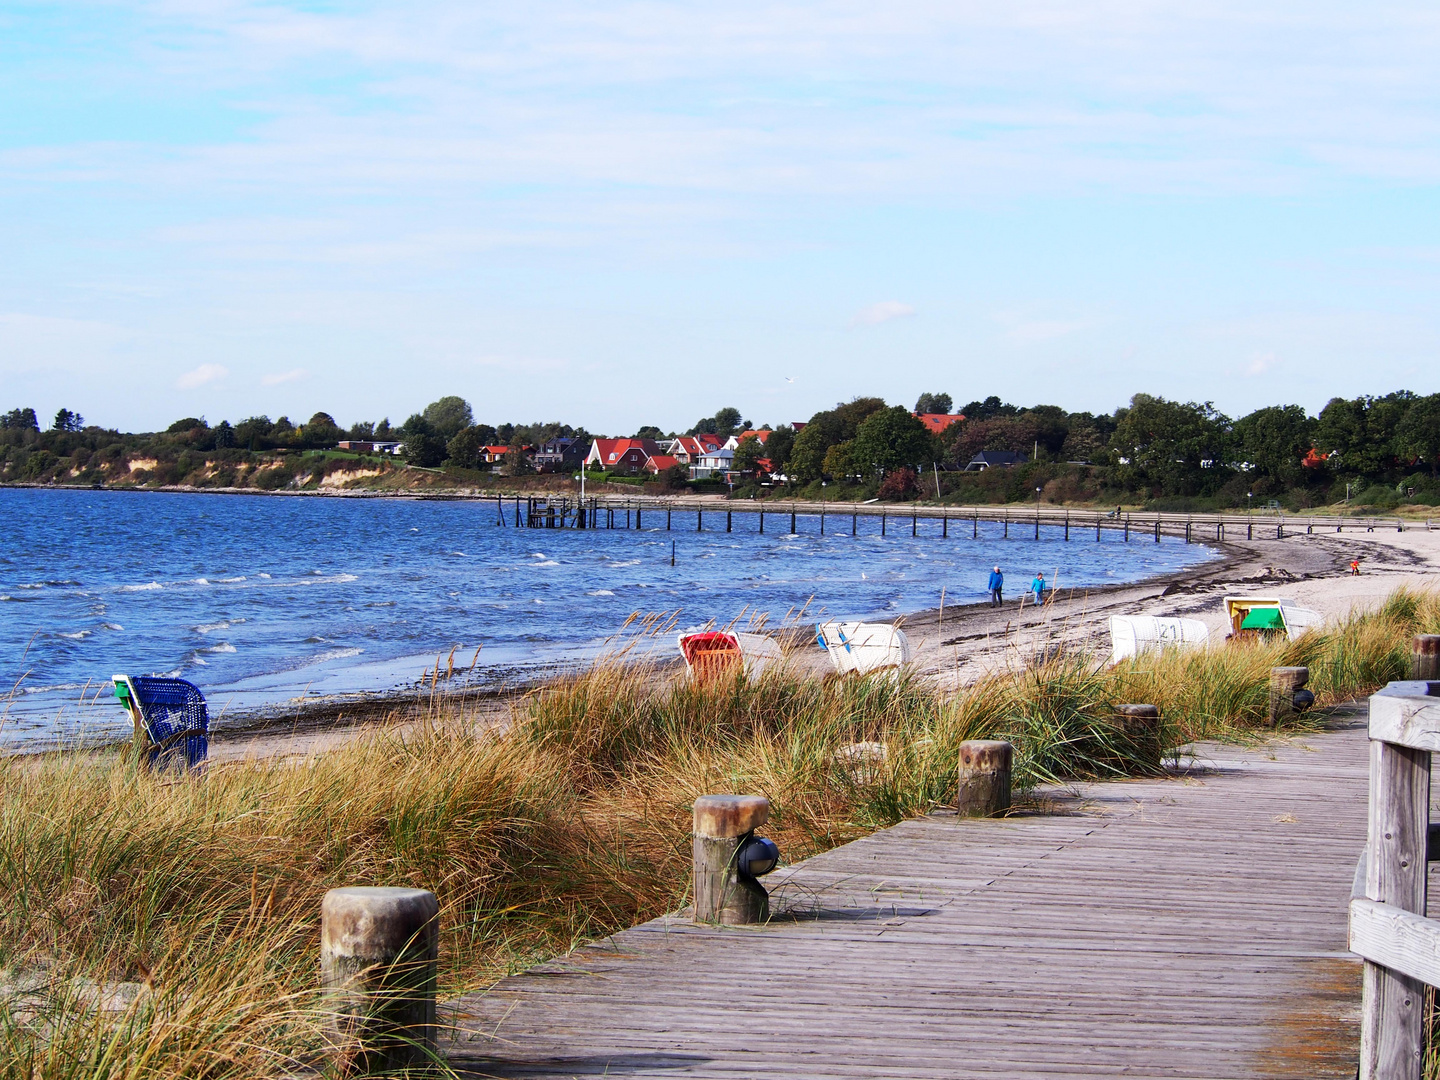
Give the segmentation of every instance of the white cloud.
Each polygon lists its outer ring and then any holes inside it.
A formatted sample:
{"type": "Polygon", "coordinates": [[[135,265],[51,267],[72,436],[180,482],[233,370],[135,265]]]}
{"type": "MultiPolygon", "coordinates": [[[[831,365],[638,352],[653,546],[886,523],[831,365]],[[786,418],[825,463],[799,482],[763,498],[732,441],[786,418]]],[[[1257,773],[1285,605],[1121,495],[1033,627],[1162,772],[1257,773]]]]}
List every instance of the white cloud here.
{"type": "Polygon", "coordinates": [[[179,389],[190,390],[197,389],[208,384],[224,379],[229,373],[227,368],[219,364],[207,363],[200,365],[194,369],[181,375],[176,381],[176,385],[179,389]]]}
{"type": "Polygon", "coordinates": [[[297,381],[305,377],[308,373],[306,369],[298,368],[285,372],[268,374],[261,377],[261,385],[268,387],[275,386],[297,381]]]}
{"type": "Polygon", "coordinates": [[[1259,376],[1274,366],[1277,358],[1275,352],[1257,352],[1252,358],[1244,373],[1249,377],[1259,376]]]}
{"type": "Polygon", "coordinates": [[[861,309],[852,320],[851,326],[871,326],[900,318],[914,317],[917,313],[917,309],[911,305],[899,301],[891,300],[878,302],[861,309]]]}

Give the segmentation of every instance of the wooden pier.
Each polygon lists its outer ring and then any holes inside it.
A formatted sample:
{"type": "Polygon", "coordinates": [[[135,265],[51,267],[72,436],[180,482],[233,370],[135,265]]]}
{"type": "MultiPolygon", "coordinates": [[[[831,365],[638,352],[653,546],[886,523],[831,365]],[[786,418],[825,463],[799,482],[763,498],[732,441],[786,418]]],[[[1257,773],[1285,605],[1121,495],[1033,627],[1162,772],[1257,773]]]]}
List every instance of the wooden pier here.
{"type": "Polygon", "coordinates": [[[700,928],[679,915],[654,920],[453,1003],[454,1040],[442,1048],[462,1074],[477,1077],[933,1078],[1114,1077],[1153,1078],[1354,1077],[1358,1054],[1360,961],[1346,950],[1346,910],[1366,829],[1367,742],[1364,705],[1335,714],[1330,731],[1259,749],[1205,746],[1185,778],[1085,785],[1054,814],[971,821],[940,814],[902,824],[767,877],[779,917],[764,927],[700,928]]]}
{"type": "Polygon", "coordinates": [[[1392,518],[1266,513],[1187,514],[1099,511],[1040,506],[950,506],[910,504],[788,502],[635,496],[551,497],[493,495],[481,497],[496,507],[495,525],[503,527],[709,531],[767,533],[778,534],[860,535],[863,526],[865,534],[918,536],[923,522],[927,536],[980,538],[981,534],[1018,539],[1056,538],[1100,541],[1107,532],[1128,541],[1160,540],[1162,536],[1183,537],[1187,543],[1239,539],[1277,539],[1319,532],[1368,532],[1431,528],[1431,522],[1392,518]]]}

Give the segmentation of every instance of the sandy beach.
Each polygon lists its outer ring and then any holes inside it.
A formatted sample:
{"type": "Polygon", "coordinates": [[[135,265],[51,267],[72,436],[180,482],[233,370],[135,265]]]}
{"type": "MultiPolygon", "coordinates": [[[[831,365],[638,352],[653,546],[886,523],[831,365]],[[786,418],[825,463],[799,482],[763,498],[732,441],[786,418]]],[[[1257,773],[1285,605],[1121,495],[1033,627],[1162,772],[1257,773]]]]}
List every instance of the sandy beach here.
{"type": "MultiPolygon", "coordinates": [[[[1285,596],[1332,619],[1376,606],[1399,585],[1426,589],[1440,578],[1440,533],[1417,527],[1402,531],[1296,534],[1281,540],[1243,540],[1209,544],[1224,556],[1192,570],[1131,585],[1069,591],[1063,586],[1038,610],[1023,591],[1036,569],[1018,561],[1005,567],[1007,602],[998,609],[984,603],[927,610],[908,615],[900,621],[915,648],[917,671],[947,688],[963,687],[991,674],[1022,667],[1046,650],[1060,646],[1109,654],[1108,618],[1113,615],[1181,616],[1205,621],[1217,642],[1228,632],[1221,601],[1226,594],[1242,593],[1285,596]],[[1350,562],[1361,559],[1361,574],[1352,576],[1350,562]]],[[[380,729],[400,736],[425,720],[416,718],[416,698],[374,700],[358,706],[312,709],[291,721],[212,733],[211,760],[217,764],[246,758],[311,755],[380,729]]],[[[513,704],[535,684],[517,690],[461,701],[460,710],[478,726],[504,725],[513,704]]],[[[791,664],[820,675],[830,670],[823,652],[802,644],[791,652],[791,664]]]]}

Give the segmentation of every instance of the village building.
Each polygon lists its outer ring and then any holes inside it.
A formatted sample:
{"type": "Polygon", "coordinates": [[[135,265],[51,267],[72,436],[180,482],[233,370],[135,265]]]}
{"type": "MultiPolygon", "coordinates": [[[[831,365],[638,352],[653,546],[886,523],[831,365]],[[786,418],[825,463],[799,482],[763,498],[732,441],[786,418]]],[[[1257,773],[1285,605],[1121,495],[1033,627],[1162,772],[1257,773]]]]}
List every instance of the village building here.
{"type": "Polygon", "coordinates": [[[585,460],[586,467],[597,467],[613,472],[637,474],[643,470],[646,461],[661,453],[656,440],[644,439],[595,439],[585,460]]]}

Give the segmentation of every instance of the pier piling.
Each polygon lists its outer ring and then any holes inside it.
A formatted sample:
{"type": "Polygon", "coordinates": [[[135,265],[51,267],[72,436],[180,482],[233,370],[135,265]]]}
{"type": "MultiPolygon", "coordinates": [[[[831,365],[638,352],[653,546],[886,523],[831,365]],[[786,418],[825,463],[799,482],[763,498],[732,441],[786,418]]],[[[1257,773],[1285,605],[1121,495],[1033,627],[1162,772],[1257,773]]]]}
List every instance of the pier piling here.
{"type": "Polygon", "coordinates": [[[1009,742],[994,740],[970,740],[960,743],[956,809],[960,817],[993,817],[1007,811],[1011,804],[1013,746],[1009,742]]]}
{"type": "Polygon", "coordinates": [[[767,822],[770,808],[768,799],[759,796],[707,795],[696,800],[693,807],[693,878],[694,920],[698,923],[741,925],[765,921],[769,913],[768,894],[755,878],[740,872],[741,847],[752,838],[755,829],[767,822]]]}
{"type": "Polygon", "coordinates": [[[430,1064],[436,1044],[436,988],[438,965],[438,901],[433,892],[410,888],[350,887],[329,890],[322,900],[320,962],[322,989],[328,1001],[328,1023],[342,1050],[349,1050],[347,1043],[358,1042],[361,1073],[373,1075],[430,1064]]]}

